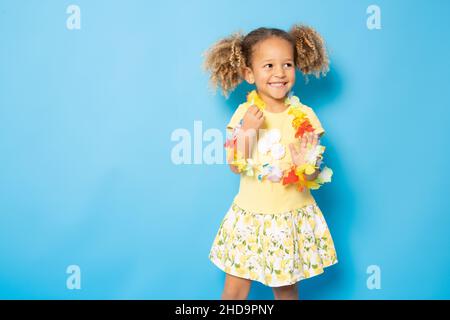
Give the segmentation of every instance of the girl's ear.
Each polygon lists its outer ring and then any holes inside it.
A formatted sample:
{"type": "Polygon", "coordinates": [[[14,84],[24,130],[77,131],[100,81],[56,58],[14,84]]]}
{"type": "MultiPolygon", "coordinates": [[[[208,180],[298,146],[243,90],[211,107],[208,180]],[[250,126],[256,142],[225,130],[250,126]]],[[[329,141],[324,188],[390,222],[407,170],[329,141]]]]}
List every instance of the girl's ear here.
{"type": "Polygon", "coordinates": [[[243,70],[245,80],[250,84],[254,84],[255,82],[253,71],[249,67],[245,66],[243,70]]]}

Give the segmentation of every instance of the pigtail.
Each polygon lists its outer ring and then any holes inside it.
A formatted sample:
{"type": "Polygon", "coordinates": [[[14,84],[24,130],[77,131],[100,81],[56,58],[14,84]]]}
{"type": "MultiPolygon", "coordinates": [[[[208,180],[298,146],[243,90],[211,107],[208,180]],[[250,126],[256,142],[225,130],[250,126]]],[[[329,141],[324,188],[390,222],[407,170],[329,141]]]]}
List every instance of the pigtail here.
{"type": "Polygon", "coordinates": [[[296,67],[300,69],[304,75],[313,74],[318,78],[321,75],[325,75],[329,70],[329,61],[323,39],[315,30],[310,27],[299,25],[294,25],[289,32],[289,33],[294,39],[296,47],[296,67]]]}
{"type": "Polygon", "coordinates": [[[219,85],[220,86],[225,97],[228,97],[229,92],[233,91],[237,86],[237,85],[243,81],[242,70],[245,64],[241,46],[244,36],[239,32],[234,34],[217,42],[210,48],[202,54],[205,58],[203,68],[210,73],[210,83],[215,91],[219,85]]]}

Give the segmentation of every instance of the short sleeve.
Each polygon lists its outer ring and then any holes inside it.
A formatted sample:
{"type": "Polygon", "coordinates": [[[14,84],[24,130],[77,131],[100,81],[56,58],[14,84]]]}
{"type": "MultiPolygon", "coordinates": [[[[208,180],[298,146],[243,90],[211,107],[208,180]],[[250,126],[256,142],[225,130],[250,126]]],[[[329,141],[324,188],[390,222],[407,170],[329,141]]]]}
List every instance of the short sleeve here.
{"type": "Polygon", "coordinates": [[[325,132],[324,128],[323,128],[321,123],[312,108],[304,105],[307,116],[311,123],[311,124],[315,129],[315,131],[314,132],[319,135],[320,138],[325,132]]]}
{"type": "Polygon", "coordinates": [[[243,104],[240,104],[232,116],[226,128],[229,129],[234,129],[239,123],[243,118],[248,108],[246,103],[241,103],[243,104]]]}

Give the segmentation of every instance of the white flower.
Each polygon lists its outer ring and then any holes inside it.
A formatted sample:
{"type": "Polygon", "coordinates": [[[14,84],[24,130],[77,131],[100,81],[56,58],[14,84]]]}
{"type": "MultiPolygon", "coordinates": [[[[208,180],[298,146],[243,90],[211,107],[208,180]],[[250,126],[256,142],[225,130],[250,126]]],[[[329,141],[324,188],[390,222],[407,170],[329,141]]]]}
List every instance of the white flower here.
{"type": "Polygon", "coordinates": [[[319,183],[323,183],[330,182],[331,180],[332,174],[333,176],[333,171],[329,168],[328,167],[324,167],[319,174],[317,178],[319,181],[319,183]]]}
{"type": "Polygon", "coordinates": [[[255,163],[253,159],[251,158],[249,158],[245,161],[247,162],[245,167],[244,172],[247,176],[252,176],[254,175],[255,163]]]}
{"type": "Polygon", "coordinates": [[[261,169],[261,173],[258,175],[258,179],[261,180],[265,177],[269,180],[273,182],[279,182],[283,176],[283,172],[282,171],[278,166],[270,165],[267,163],[263,165],[261,169]]]}
{"type": "Polygon", "coordinates": [[[289,99],[289,103],[292,105],[299,105],[300,103],[299,98],[296,96],[292,95],[292,96],[287,99],[289,99]]]}
{"type": "Polygon", "coordinates": [[[271,165],[270,172],[267,177],[268,179],[269,180],[273,182],[279,182],[281,179],[283,175],[283,174],[280,168],[276,166],[272,166],[271,165]]]}
{"type": "Polygon", "coordinates": [[[277,144],[272,145],[271,149],[270,149],[273,159],[278,160],[282,158],[285,154],[285,149],[283,145],[279,143],[275,143],[277,144]]]}
{"type": "Polygon", "coordinates": [[[269,144],[267,139],[263,138],[260,138],[258,142],[258,151],[262,154],[266,154],[270,149],[270,144],[269,144]]]}
{"type": "Polygon", "coordinates": [[[265,138],[269,141],[270,145],[274,144],[279,142],[281,138],[281,134],[279,129],[272,129],[268,131],[265,138]]]}
{"type": "Polygon", "coordinates": [[[278,160],[282,158],[285,154],[285,147],[279,143],[281,139],[281,134],[279,129],[272,129],[265,133],[262,134],[258,142],[258,152],[264,155],[270,151],[271,155],[274,160],[278,160]]]}
{"type": "Polygon", "coordinates": [[[316,162],[318,157],[324,153],[325,147],[317,144],[315,148],[310,148],[307,153],[305,157],[306,162],[310,163],[311,164],[315,164],[316,162]]]}

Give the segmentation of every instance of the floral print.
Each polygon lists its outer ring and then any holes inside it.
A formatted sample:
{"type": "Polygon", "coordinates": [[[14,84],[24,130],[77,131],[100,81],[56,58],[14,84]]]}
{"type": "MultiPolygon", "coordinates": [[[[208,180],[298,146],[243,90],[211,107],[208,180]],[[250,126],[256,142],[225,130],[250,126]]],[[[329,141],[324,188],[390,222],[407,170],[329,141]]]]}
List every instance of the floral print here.
{"type": "Polygon", "coordinates": [[[261,282],[269,287],[275,287],[293,284],[301,280],[323,273],[325,267],[338,263],[333,241],[322,213],[318,206],[314,204],[297,209],[278,214],[255,213],[246,211],[233,203],[223,219],[210,251],[209,258],[214,264],[227,273],[240,277],[261,282]]]}

